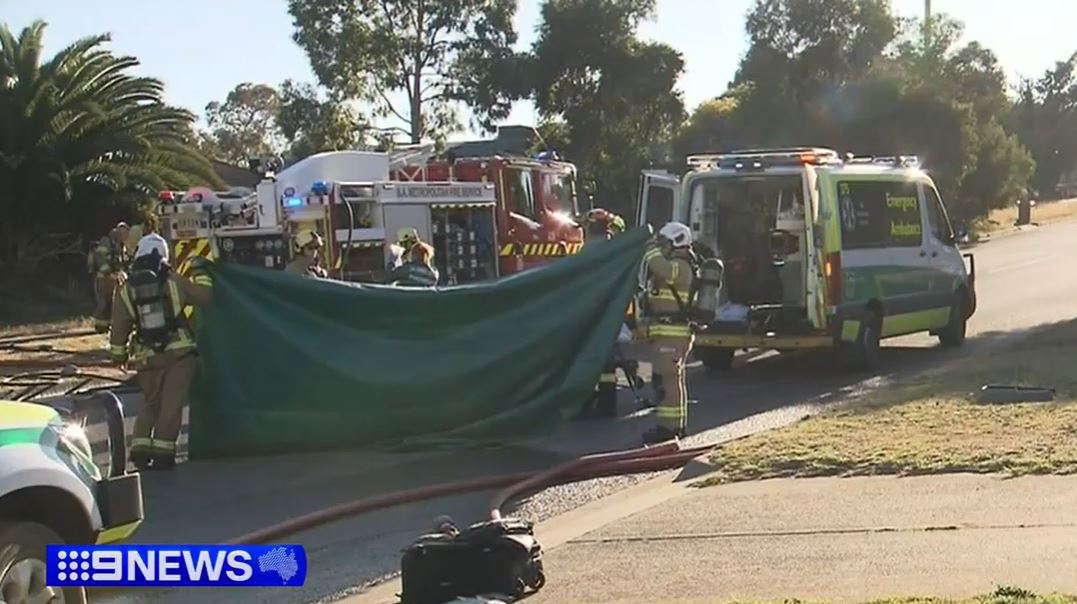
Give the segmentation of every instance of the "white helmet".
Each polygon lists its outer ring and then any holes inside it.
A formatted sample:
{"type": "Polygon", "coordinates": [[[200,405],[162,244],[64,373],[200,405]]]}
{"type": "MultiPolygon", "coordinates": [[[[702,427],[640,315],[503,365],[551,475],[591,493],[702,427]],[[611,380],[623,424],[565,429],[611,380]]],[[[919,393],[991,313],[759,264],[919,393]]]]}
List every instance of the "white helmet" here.
{"type": "Polygon", "coordinates": [[[659,230],[658,235],[670,241],[674,247],[686,247],[691,245],[692,241],[692,233],[690,229],[687,225],[677,222],[669,222],[659,230]]]}
{"type": "Polygon", "coordinates": [[[169,259],[169,251],[168,246],[164,238],[155,233],[151,233],[142,237],[138,242],[135,254],[136,259],[151,253],[156,249],[162,261],[167,262],[169,259]]]}

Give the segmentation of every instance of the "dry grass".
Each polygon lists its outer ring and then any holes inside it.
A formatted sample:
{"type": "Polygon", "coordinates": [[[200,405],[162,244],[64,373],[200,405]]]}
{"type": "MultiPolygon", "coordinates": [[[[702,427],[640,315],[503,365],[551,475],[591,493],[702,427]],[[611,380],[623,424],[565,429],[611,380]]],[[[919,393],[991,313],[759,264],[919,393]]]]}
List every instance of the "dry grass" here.
{"type": "MultiPolygon", "coordinates": [[[[1077,596],[1062,594],[1052,594],[1040,595],[1018,587],[1000,586],[993,593],[967,598],[912,597],[879,599],[867,601],[864,604],[1077,604],[1077,596]]],[[[793,599],[787,599],[781,604],[810,604],[816,601],[804,601],[793,599]]]]}
{"type": "Polygon", "coordinates": [[[14,373],[38,366],[56,366],[66,364],[73,364],[85,367],[108,364],[107,341],[105,335],[97,334],[82,337],[50,340],[45,340],[9,345],[2,344],[3,339],[58,333],[69,333],[88,329],[92,327],[92,320],[86,316],[63,321],[0,327],[0,375],[14,373]]]}
{"type": "MultiPolygon", "coordinates": [[[[1044,224],[1077,218],[1077,200],[1070,199],[1052,202],[1042,202],[1032,208],[1032,222],[1038,224],[1044,224]]],[[[1016,205],[992,211],[984,221],[979,225],[978,231],[982,233],[995,234],[1015,229],[1015,223],[1017,219],[1017,210],[1016,205]]]]}
{"type": "Polygon", "coordinates": [[[996,354],[965,358],[858,401],[841,410],[809,418],[794,425],[728,443],[712,454],[711,462],[717,470],[702,483],[706,485],[763,478],[892,474],[907,475],[958,472],[1021,474],[1077,474],[1077,372],[1073,371],[1077,340],[1077,320],[1045,329],[996,354]],[[1046,386],[1057,389],[1055,403],[981,404],[973,401],[972,393],[986,382],[1046,386]]]}

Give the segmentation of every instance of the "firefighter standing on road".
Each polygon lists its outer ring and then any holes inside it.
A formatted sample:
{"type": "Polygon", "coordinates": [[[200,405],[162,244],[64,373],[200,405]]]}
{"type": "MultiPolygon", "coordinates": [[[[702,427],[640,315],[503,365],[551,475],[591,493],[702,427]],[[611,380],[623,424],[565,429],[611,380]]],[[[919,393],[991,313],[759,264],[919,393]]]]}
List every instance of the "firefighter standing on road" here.
{"type": "Polygon", "coordinates": [[[658,425],[643,435],[644,443],[651,444],[685,436],[687,424],[687,392],[685,370],[686,359],[691,350],[694,338],[689,322],[689,308],[691,292],[695,278],[696,263],[691,249],[692,231],[684,224],[672,222],[661,227],[655,242],[650,245],[644,255],[644,266],[647,278],[647,290],[645,294],[646,335],[653,348],[654,368],[664,379],[664,394],[657,407],[658,425]]]}
{"type": "MultiPolygon", "coordinates": [[[[599,415],[605,417],[615,417],[617,413],[617,354],[611,353],[600,375],[597,391],[592,399],[585,408],[582,415],[587,416],[591,414],[592,408],[599,415]]],[[[584,248],[597,241],[605,241],[624,231],[625,223],[621,217],[604,209],[592,209],[582,219],[585,235],[584,248]]],[[[625,367],[626,376],[629,380],[634,379],[635,375],[629,375],[630,369],[625,367]]]]}
{"type": "Polygon", "coordinates": [[[204,260],[192,261],[192,281],[171,270],[167,243],[160,235],[150,234],[140,239],[129,279],[121,286],[113,308],[110,350],[114,362],[132,365],[137,371],[136,380],[142,392],[144,402],[136,417],[129,459],[139,469],[169,469],[175,466],[176,442],[182,422],[182,412],[187,403],[190,383],[197,365],[197,354],[193,334],[182,311],[186,304],[205,305],[212,298],[212,280],[204,269],[204,260]]]}
{"type": "Polygon", "coordinates": [[[324,279],[328,277],[327,271],[319,265],[319,254],[323,244],[321,236],[313,230],[302,230],[297,233],[293,242],[294,257],[285,267],[285,272],[305,276],[324,279]]]}
{"type": "Polygon", "coordinates": [[[90,253],[89,262],[89,269],[94,278],[95,309],[93,314],[95,330],[100,333],[106,333],[109,327],[113,300],[117,284],[122,282],[128,259],[127,242],[131,227],[121,221],[105,236],[100,239],[90,253]]]}

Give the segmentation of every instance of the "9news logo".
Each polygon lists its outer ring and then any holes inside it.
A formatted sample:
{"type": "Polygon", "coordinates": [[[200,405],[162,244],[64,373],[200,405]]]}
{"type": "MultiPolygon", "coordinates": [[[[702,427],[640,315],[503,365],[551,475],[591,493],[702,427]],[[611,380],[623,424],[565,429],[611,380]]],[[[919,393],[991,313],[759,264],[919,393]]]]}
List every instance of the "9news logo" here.
{"type": "Polygon", "coordinates": [[[306,561],[304,549],[297,545],[241,546],[183,545],[50,546],[46,553],[46,584],[55,587],[230,587],[299,587],[305,583],[306,561]]]}

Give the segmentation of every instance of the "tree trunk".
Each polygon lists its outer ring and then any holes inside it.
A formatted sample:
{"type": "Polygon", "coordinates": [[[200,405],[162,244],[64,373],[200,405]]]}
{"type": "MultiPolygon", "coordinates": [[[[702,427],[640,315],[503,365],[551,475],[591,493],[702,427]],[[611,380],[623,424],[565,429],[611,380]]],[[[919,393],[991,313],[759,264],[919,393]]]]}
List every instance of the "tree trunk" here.
{"type": "Polygon", "coordinates": [[[421,91],[423,60],[423,52],[424,40],[423,36],[424,0],[418,0],[416,16],[416,46],[414,50],[413,94],[411,96],[410,116],[411,120],[411,144],[418,144],[422,142],[423,125],[422,116],[422,98],[421,91]]]}

